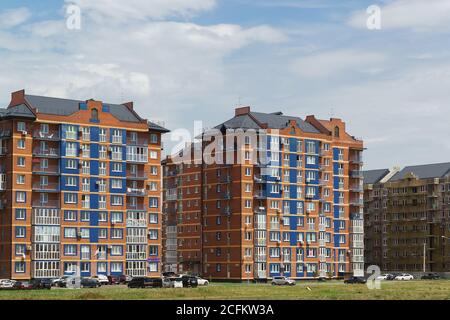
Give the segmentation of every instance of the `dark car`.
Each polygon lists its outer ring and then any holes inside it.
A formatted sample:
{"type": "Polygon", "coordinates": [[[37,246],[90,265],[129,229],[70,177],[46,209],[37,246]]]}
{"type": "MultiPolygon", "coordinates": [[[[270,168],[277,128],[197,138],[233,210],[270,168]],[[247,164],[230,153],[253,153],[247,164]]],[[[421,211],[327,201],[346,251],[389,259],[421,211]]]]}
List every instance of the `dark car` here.
{"type": "Polygon", "coordinates": [[[353,276],[348,279],[344,281],[344,283],[351,284],[364,284],[368,281],[363,277],[357,277],[353,276]]]}
{"type": "Polygon", "coordinates": [[[128,288],[162,288],[163,286],[163,282],[161,278],[152,278],[140,277],[138,278],[133,278],[128,284],[128,288]]]}
{"type": "Polygon", "coordinates": [[[194,288],[198,286],[198,281],[196,277],[194,276],[182,275],[184,276],[178,277],[180,278],[175,278],[175,281],[182,281],[183,287],[189,287],[194,288]]]}
{"type": "Polygon", "coordinates": [[[424,280],[439,280],[440,278],[440,276],[436,273],[429,273],[427,274],[422,276],[421,279],[424,280]]]}
{"type": "Polygon", "coordinates": [[[31,286],[32,284],[33,289],[51,289],[52,285],[52,283],[51,279],[32,279],[30,282],[31,286]]]}
{"type": "Polygon", "coordinates": [[[121,280],[119,276],[108,276],[109,284],[112,285],[117,285],[121,283],[121,280]]]}
{"type": "Polygon", "coordinates": [[[97,288],[101,286],[100,282],[96,279],[90,278],[82,278],[80,283],[82,288],[97,288]]]}
{"type": "Polygon", "coordinates": [[[30,282],[26,281],[18,281],[14,283],[13,288],[13,289],[18,290],[30,290],[34,289],[32,284],[30,282]]]}
{"type": "Polygon", "coordinates": [[[121,284],[125,284],[129,283],[132,279],[133,278],[127,275],[122,275],[120,276],[119,277],[119,281],[121,284]]]}

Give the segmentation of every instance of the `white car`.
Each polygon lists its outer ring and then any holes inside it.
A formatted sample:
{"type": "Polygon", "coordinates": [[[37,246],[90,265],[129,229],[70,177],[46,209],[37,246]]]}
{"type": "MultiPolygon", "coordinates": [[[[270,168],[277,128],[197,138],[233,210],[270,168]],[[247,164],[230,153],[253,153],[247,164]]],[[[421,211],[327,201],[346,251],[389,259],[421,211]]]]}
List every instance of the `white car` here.
{"type": "Polygon", "coordinates": [[[386,280],[390,279],[388,280],[392,279],[390,274],[383,274],[379,276],[375,279],[378,280],[386,280]]]}
{"type": "Polygon", "coordinates": [[[209,283],[209,281],[200,277],[197,277],[198,286],[207,286],[209,283]]]}
{"type": "Polygon", "coordinates": [[[399,280],[401,281],[405,280],[410,281],[408,280],[412,280],[415,278],[412,275],[408,274],[402,274],[397,276],[396,275],[395,280],[399,280]]]}
{"type": "Polygon", "coordinates": [[[1,279],[0,282],[0,288],[6,289],[8,288],[12,288],[14,285],[16,281],[14,280],[5,279],[1,279]]]}
{"type": "Polygon", "coordinates": [[[110,283],[108,277],[105,275],[103,275],[99,274],[101,275],[94,276],[91,278],[98,280],[98,282],[102,285],[109,285],[110,283]]]}

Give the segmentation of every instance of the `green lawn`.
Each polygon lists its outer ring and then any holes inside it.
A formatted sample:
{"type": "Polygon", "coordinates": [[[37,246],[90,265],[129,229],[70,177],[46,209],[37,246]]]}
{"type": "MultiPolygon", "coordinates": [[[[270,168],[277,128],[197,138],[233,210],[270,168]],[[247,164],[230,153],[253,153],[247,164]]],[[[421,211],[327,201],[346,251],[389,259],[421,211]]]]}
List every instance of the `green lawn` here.
{"type": "Polygon", "coordinates": [[[237,299],[241,300],[254,299],[272,300],[305,299],[317,300],[324,299],[393,299],[397,300],[408,299],[450,299],[450,281],[446,280],[432,281],[423,281],[402,282],[390,281],[382,283],[380,290],[370,290],[364,285],[347,285],[337,281],[332,281],[323,283],[315,282],[299,282],[293,287],[275,287],[268,284],[242,284],[220,283],[211,284],[207,287],[201,287],[194,289],[185,288],[173,289],[131,289],[121,286],[107,286],[97,289],[81,289],[77,290],[65,289],[57,289],[38,291],[0,291],[0,299],[32,299],[49,300],[53,299],[74,300],[92,300],[97,299],[118,300],[165,299],[193,299],[197,300],[206,299],[237,299]]]}

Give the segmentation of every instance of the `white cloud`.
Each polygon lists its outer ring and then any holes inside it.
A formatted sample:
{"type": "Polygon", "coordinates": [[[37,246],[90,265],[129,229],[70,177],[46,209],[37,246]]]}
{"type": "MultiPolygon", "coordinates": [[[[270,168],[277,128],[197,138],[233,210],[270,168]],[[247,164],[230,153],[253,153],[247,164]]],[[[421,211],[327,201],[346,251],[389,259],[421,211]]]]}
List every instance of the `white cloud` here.
{"type": "Polygon", "coordinates": [[[31,17],[31,13],[28,8],[24,7],[21,7],[21,8],[5,10],[1,12],[0,13],[0,29],[5,29],[14,27],[24,23],[25,22],[31,17]]]}
{"type": "Polygon", "coordinates": [[[383,54],[375,52],[368,52],[348,49],[350,50],[342,50],[312,54],[295,60],[292,65],[292,71],[301,77],[314,78],[320,78],[338,75],[344,72],[359,73],[364,73],[373,74],[381,71],[386,58],[383,54]]]}
{"type": "MultiPolygon", "coordinates": [[[[450,1],[446,0],[395,0],[393,2],[381,7],[381,30],[388,29],[406,28],[416,30],[448,31],[450,23],[450,1]]],[[[356,12],[351,16],[348,22],[349,25],[358,28],[366,28],[366,23],[368,16],[365,10],[356,12]]]]}
{"type": "Polygon", "coordinates": [[[75,0],[65,0],[67,4],[75,4],[81,7],[82,14],[86,14],[98,21],[119,22],[128,22],[132,19],[138,20],[153,19],[161,19],[170,16],[180,16],[189,17],[199,12],[212,9],[216,4],[215,0],[128,0],[75,0]]]}

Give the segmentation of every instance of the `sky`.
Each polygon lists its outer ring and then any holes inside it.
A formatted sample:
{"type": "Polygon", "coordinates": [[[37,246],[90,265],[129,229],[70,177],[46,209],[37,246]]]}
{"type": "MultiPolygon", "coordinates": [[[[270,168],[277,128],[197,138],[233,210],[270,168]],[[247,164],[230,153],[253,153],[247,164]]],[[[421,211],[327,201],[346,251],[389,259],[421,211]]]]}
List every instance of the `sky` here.
{"type": "MultiPolygon", "coordinates": [[[[365,169],[371,169],[450,161],[450,143],[446,119],[450,119],[450,0],[338,0],[70,0],[0,0],[0,107],[7,107],[11,92],[24,89],[31,94],[86,100],[91,98],[111,103],[135,101],[135,108],[142,117],[162,123],[171,130],[183,128],[193,131],[194,121],[202,120],[207,128],[233,117],[236,105],[251,106],[252,110],[263,112],[281,111],[285,114],[303,117],[312,114],[319,118],[339,117],[347,123],[347,132],[365,141],[365,169]],[[365,24],[370,15],[365,11],[373,4],[381,8],[381,29],[371,30],[365,24]],[[67,7],[74,4],[80,8],[81,18],[80,30],[67,28],[67,7]]],[[[171,146],[169,134],[164,140],[171,146]]]]}

